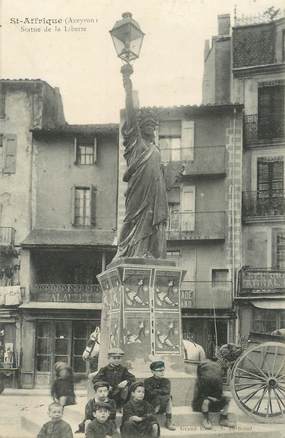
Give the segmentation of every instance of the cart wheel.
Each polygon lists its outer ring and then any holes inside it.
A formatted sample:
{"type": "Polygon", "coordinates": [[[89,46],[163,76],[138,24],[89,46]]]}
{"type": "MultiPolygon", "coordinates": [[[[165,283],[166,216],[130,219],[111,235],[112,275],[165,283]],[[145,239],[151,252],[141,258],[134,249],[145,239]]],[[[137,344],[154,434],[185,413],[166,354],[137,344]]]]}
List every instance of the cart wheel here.
{"type": "Polygon", "coordinates": [[[267,343],[256,345],[250,348],[241,355],[236,362],[232,370],[231,377],[231,390],[234,398],[238,406],[248,415],[258,421],[266,423],[285,422],[285,344],[274,342],[267,342],[267,343]]]}

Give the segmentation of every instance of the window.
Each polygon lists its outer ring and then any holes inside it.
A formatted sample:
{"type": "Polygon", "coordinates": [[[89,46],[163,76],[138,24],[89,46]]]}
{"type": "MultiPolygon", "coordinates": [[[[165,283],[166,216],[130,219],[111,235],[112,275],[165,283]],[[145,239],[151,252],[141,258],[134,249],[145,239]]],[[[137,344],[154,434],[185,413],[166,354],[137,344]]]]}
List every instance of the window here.
{"type": "Polygon", "coordinates": [[[181,195],[181,231],[193,231],[195,226],[195,187],[193,186],[188,186],[184,185],[182,188],[181,195]]]}
{"type": "Polygon", "coordinates": [[[2,169],[4,174],[12,174],[16,172],[16,158],[17,140],[17,136],[13,134],[8,134],[6,135],[0,135],[0,169],[2,169]]]}
{"type": "Polygon", "coordinates": [[[282,232],[277,234],[276,243],[276,251],[277,249],[276,258],[276,265],[277,269],[284,269],[285,271],[285,232],[282,232]]]}
{"type": "Polygon", "coordinates": [[[269,334],[273,331],[277,329],[284,328],[285,316],[285,311],[279,310],[272,310],[253,308],[252,331],[263,333],[267,333],[269,334]]]}
{"type": "Polygon", "coordinates": [[[282,61],[285,62],[285,30],[283,30],[282,35],[282,61]]]}
{"type": "Polygon", "coordinates": [[[73,215],[73,224],[76,226],[88,226],[95,225],[95,195],[96,189],[92,186],[87,187],[73,187],[73,198],[74,202],[73,215]]]}
{"type": "Polygon", "coordinates": [[[3,84],[0,83],[0,118],[4,118],[5,116],[5,92],[3,88],[3,84]]]}
{"type": "Polygon", "coordinates": [[[285,84],[276,84],[275,86],[273,82],[271,86],[264,86],[261,84],[258,90],[258,137],[262,139],[271,138],[279,138],[284,136],[284,124],[285,84]]]}
{"type": "Polygon", "coordinates": [[[191,160],[193,157],[194,135],[194,121],[176,120],[161,121],[159,125],[159,144],[161,152],[161,157],[163,162],[186,160],[191,160]]]}
{"type": "Polygon", "coordinates": [[[81,165],[92,165],[96,162],[96,158],[97,146],[96,137],[91,139],[78,138],[76,137],[74,141],[75,157],[75,163],[81,165]]]}
{"type": "Polygon", "coordinates": [[[4,165],[4,155],[3,140],[3,136],[4,135],[0,134],[0,169],[1,171],[4,165]]]}
{"type": "Polygon", "coordinates": [[[228,269],[212,269],[212,285],[213,287],[218,286],[226,286],[226,284],[228,281],[228,276],[229,272],[228,269]]]}
{"type": "Polygon", "coordinates": [[[177,266],[181,265],[180,264],[180,251],[178,250],[172,250],[174,251],[168,250],[167,253],[167,259],[173,261],[175,261],[177,266]]]}
{"type": "Polygon", "coordinates": [[[279,197],[283,197],[284,185],[284,166],[283,157],[263,157],[257,159],[257,194],[259,199],[266,198],[279,197]]]}

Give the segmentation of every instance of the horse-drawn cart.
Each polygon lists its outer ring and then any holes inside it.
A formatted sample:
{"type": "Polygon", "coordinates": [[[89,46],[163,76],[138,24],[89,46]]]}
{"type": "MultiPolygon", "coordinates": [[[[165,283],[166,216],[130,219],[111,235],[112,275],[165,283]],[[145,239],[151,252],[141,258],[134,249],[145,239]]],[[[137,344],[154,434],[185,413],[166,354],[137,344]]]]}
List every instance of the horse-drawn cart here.
{"type": "Polygon", "coordinates": [[[233,366],[231,372],[231,390],[234,398],[238,406],[248,415],[258,421],[269,423],[285,421],[285,338],[280,336],[267,335],[256,333],[251,333],[249,339],[249,346],[236,361],[233,366]]]}

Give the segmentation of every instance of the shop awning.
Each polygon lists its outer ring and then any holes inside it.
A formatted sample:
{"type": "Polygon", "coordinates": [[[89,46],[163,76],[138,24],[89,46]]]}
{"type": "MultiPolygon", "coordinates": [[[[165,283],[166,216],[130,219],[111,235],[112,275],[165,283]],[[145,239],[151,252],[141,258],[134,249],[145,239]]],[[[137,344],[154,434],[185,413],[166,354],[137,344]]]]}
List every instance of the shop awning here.
{"type": "Polygon", "coordinates": [[[268,299],[266,300],[257,300],[251,301],[251,304],[256,307],[263,309],[274,310],[274,309],[279,310],[285,310],[285,299],[276,299],[272,300],[268,299]]]}
{"type": "Polygon", "coordinates": [[[30,303],[25,303],[20,306],[19,307],[19,308],[24,309],[41,309],[62,310],[66,309],[73,310],[101,310],[102,308],[102,304],[100,303],[75,303],[55,302],[28,302],[30,303]]]}
{"type": "Polygon", "coordinates": [[[39,229],[37,230],[33,230],[22,243],[22,247],[43,247],[47,246],[51,247],[66,246],[114,246],[115,242],[116,232],[112,230],[43,230],[39,229]]]}

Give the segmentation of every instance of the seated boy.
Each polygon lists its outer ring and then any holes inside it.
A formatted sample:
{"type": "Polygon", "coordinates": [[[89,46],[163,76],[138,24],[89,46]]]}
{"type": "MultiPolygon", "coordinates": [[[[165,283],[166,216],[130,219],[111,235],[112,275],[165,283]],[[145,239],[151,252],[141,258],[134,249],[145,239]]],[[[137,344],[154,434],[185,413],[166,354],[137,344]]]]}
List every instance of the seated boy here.
{"type": "Polygon", "coordinates": [[[72,430],[69,424],[62,419],[63,411],[63,407],[59,402],[54,402],[49,405],[48,410],[48,414],[50,418],[50,421],[44,424],[41,429],[36,438],[73,438],[72,430]]]}
{"type": "Polygon", "coordinates": [[[110,413],[110,406],[108,403],[100,402],[101,403],[96,403],[94,407],[95,409],[94,413],[95,417],[92,421],[88,423],[86,430],[86,438],[108,438],[113,436],[116,432],[116,427],[113,421],[109,419],[110,413]]]}
{"type": "Polygon", "coordinates": [[[121,365],[122,357],[125,353],[120,349],[111,349],[108,354],[108,358],[109,364],[106,366],[101,368],[96,375],[92,379],[93,384],[99,381],[104,381],[108,383],[110,387],[109,392],[109,398],[115,400],[117,408],[121,408],[126,401],[128,397],[129,391],[129,387],[135,380],[135,376],[129,372],[127,368],[121,365]]]}
{"type": "Polygon", "coordinates": [[[108,398],[109,389],[109,385],[107,382],[99,381],[94,384],[94,397],[88,401],[85,407],[85,416],[83,421],[79,425],[79,430],[75,433],[84,433],[85,429],[85,422],[95,419],[95,405],[98,403],[107,403],[110,407],[110,412],[109,419],[115,422],[116,414],[116,404],[114,400],[108,398]]]}
{"type": "Polygon", "coordinates": [[[218,363],[210,360],[205,360],[198,365],[197,370],[197,378],[195,384],[192,405],[193,411],[200,412],[203,414],[203,419],[202,424],[205,429],[211,429],[212,425],[209,416],[209,412],[221,412],[220,417],[220,425],[227,427],[235,427],[235,424],[229,421],[228,416],[228,411],[230,400],[231,399],[223,394],[223,373],[222,369],[218,363]]]}
{"type": "Polygon", "coordinates": [[[165,414],[166,418],[165,427],[170,430],[176,430],[175,426],[172,423],[172,408],[171,385],[170,380],[164,377],[165,365],[163,361],[153,361],[150,366],[153,376],[149,378],[145,379],[144,384],[146,392],[146,400],[153,406],[155,414],[165,414]]]}
{"type": "Polygon", "coordinates": [[[121,438],[131,438],[138,437],[142,438],[157,437],[159,436],[159,425],[155,416],[153,408],[148,402],[144,400],[145,390],[143,382],[135,382],[130,386],[131,399],[123,406],[123,413],[121,429],[121,438]]]}

